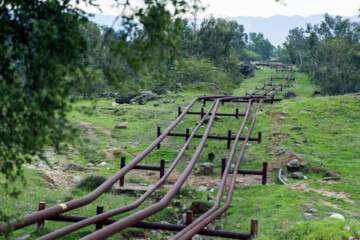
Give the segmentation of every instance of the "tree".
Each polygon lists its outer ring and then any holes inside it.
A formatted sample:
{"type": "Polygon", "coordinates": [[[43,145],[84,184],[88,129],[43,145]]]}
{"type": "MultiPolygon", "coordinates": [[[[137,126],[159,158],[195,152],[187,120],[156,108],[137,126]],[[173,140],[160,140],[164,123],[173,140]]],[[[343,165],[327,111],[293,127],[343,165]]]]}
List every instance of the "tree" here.
{"type": "MultiPolygon", "coordinates": [[[[0,163],[1,173],[10,181],[14,181],[18,176],[22,176],[22,164],[33,160],[35,156],[45,161],[44,146],[52,146],[58,149],[61,143],[70,139],[73,133],[65,115],[71,108],[71,92],[81,86],[83,81],[94,75],[94,71],[89,71],[89,66],[96,70],[97,63],[88,58],[87,54],[92,51],[92,44],[97,44],[99,32],[95,29],[87,39],[82,32],[82,27],[86,25],[88,20],[84,13],[68,1],[52,0],[45,1],[37,0],[5,0],[0,3],[0,104],[1,108],[0,129],[0,163]]],[[[126,71],[138,72],[162,58],[162,53],[157,49],[164,47],[175,50],[177,46],[172,33],[168,31],[169,27],[173,22],[178,23],[177,18],[187,11],[197,8],[197,1],[189,3],[183,0],[147,0],[138,8],[130,8],[130,1],[116,3],[124,8],[120,17],[123,28],[111,38],[108,36],[113,32],[110,28],[105,34],[103,43],[99,51],[99,59],[105,51],[108,59],[102,67],[107,78],[117,83],[126,75],[126,71]],[[117,65],[120,61],[122,65],[117,65]]],[[[93,4],[91,0],[83,0],[89,4],[93,4]]],[[[95,54],[89,54],[94,58],[95,54]]]]}
{"type": "Polygon", "coordinates": [[[263,34],[262,33],[258,33],[258,34],[252,32],[252,33],[249,34],[249,42],[247,47],[249,50],[254,52],[258,54],[262,57],[262,60],[266,60],[270,59],[271,54],[272,55],[275,48],[271,44],[269,41],[270,40],[265,39],[263,34]]]}
{"type": "Polygon", "coordinates": [[[229,22],[223,19],[217,19],[211,18],[203,21],[200,28],[199,33],[199,37],[202,43],[202,47],[201,52],[203,56],[210,59],[214,61],[216,65],[219,65],[223,59],[229,55],[231,46],[231,42],[234,36],[234,31],[235,25],[231,22],[229,22]]]}

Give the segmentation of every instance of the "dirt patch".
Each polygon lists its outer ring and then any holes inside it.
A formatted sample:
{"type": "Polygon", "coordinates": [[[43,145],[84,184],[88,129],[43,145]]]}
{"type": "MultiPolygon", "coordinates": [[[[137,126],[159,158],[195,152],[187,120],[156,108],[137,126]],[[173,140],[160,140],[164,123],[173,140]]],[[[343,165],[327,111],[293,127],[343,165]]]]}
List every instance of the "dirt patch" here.
{"type": "Polygon", "coordinates": [[[106,149],[102,149],[103,153],[104,151],[106,155],[106,160],[113,159],[117,158],[117,156],[115,156],[113,152],[116,151],[120,151],[120,155],[123,156],[129,156],[133,158],[133,155],[123,150],[127,148],[128,147],[123,146],[119,146],[117,147],[113,147],[106,149]]]}
{"type": "Polygon", "coordinates": [[[349,197],[346,193],[342,192],[333,192],[327,191],[327,190],[322,188],[318,189],[313,188],[306,186],[309,184],[306,182],[299,182],[290,184],[286,185],[289,186],[291,190],[296,191],[304,192],[308,192],[313,191],[327,197],[335,197],[343,200],[354,205],[357,205],[357,202],[349,198],[349,197]]]}
{"type": "Polygon", "coordinates": [[[274,123],[275,127],[275,129],[278,129],[282,127],[278,124],[279,119],[280,121],[282,116],[283,118],[286,114],[278,112],[270,112],[270,110],[269,110],[265,113],[272,118],[271,122],[274,123]]]}
{"type": "Polygon", "coordinates": [[[74,119],[70,119],[76,121],[77,121],[82,125],[86,127],[90,136],[96,137],[98,135],[92,130],[97,129],[99,129],[109,137],[111,138],[110,141],[112,138],[112,131],[108,129],[101,127],[95,127],[91,126],[91,123],[85,121],[74,119]]]}
{"type": "MultiPolygon", "coordinates": [[[[198,186],[202,185],[210,188],[214,188],[220,185],[221,180],[220,177],[220,172],[218,176],[213,176],[197,175],[192,172],[185,182],[185,185],[190,186],[198,186]]],[[[246,175],[238,175],[235,183],[239,186],[260,185],[262,184],[262,176],[246,175]]],[[[141,178],[151,182],[157,182],[159,179],[159,173],[154,171],[150,171],[132,170],[131,173],[135,173],[141,178]]],[[[167,180],[168,183],[172,184],[176,182],[180,177],[182,173],[178,170],[174,170],[170,175],[167,180]]],[[[227,179],[227,183],[229,183],[231,179],[231,175],[230,173],[227,179]]],[[[271,178],[268,178],[268,184],[273,184],[269,182],[271,178]]]]}
{"type": "Polygon", "coordinates": [[[323,200],[318,200],[319,203],[325,206],[328,206],[333,208],[337,210],[339,210],[345,212],[351,216],[356,216],[356,217],[360,216],[360,214],[356,212],[351,211],[344,209],[337,205],[323,200]]]}

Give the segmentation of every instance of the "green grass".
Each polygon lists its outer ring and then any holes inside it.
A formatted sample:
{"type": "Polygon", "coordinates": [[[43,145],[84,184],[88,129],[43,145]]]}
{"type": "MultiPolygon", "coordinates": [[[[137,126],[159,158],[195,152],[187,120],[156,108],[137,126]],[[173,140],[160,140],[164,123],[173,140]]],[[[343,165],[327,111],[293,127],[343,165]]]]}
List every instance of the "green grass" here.
{"type": "MultiPolygon", "coordinates": [[[[360,137],[359,133],[360,121],[359,98],[353,96],[321,97],[314,97],[313,93],[316,88],[304,74],[295,73],[295,78],[284,92],[280,92],[274,97],[281,97],[285,91],[294,91],[299,97],[268,105],[264,104],[257,116],[257,120],[252,137],[256,137],[259,131],[263,133],[262,143],[251,142],[246,151],[240,169],[260,170],[263,161],[269,162],[271,182],[278,183],[276,179],[279,167],[285,167],[284,155],[276,156],[276,149],[281,147],[291,151],[305,161],[307,165],[318,166],[318,173],[311,170],[305,170],[306,180],[289,180],[291,187],[277,184],[265,186],[237,186],[230,209],[209,226],[213,228],[231,231],[250,232],[250,219],[259,219],[259,236],[263,239],[346,239],[351,235],[355,237],[359,228],[360,212],[360,137]],[[330,196],[326,196],[320,191],[327,191],[333,193],[341,192],[356,204],[330,196]],[[345,215],[346,221],[327,220],[333,211],[345,215]],[[340,179],[336,181],[324,181],[325,174],[336,174],[340,179]],[[307,191],[293,190],[296,185],[306,183],[311,190],[307,191]],[[304,216],[312,207],[318,211],[309,217],[304,216]],[[351,226],[351,231],[345,231],[344,226],[351,226]],[[293,127],[301,127],[301,130],[289,130],[293,127]]],[[[114,99],[97,99],[94,115],[88,116],[75,109],[94,109],[90,100],[77,100],[73,111],[69,114],[69,118],[83,129],[76,146],[78,153],[64,147],[60,158],[85,164],[92,162],[98,163],[104,160],[109,164],[83,175],[87,176],[95,174],[110,177],[119,170],[121,153],[117,152],[116,159],[105,160],[103,151],[108,148],[122,146],[124,151],[132,156],[126,156],[126,163],[130,161],[156,139],[156,127],[160,126],[162,130],[166,129],[177,116],[177,108],[186,106],[195,96],[216,94],[214,89],[205,84],[188,86],[180,93],[170,93],[163,99],[150,102],[143,106],[137,104],[117,107],[117,110],[105,110],[101,108],[110,107],[114,99]],[[89,122],[91,127],[102,127],[92,129],[92,136],[87,128],[79,124],[79,120],[89,122]],[[129,121],[129,129],[114,129],[114,125],[129,121]],[[103,129],[111,131],[111,137],[104,133],[103,129]],[[175,103],[162,103],[162,100],[171,101],[175,99],[175,103]]],[[[21,216],[37,210],[38,201],[46,201],[48,207],[64,202],[70,196],[66,189],[51,189],[45,178],[40,171],[26,170],[27,181],[26,194],[21,195],[14,207],[14,201],[0,193],[0,206],[3,211],[14,216],[21,216]]],[[[177,200],[172,202],[165,210],[146,220],[156,222],[165,221],[176,223],[181,217],[183,208],[189,209],[193,200],[208,201],[208,194],[215,196],[216,192],[199,192],[193,186],[177,196],[177,200]]],[[[93,216],[97,205],[104,205],[106,210],[116,208],[135,201],[139,196],[133,195],[116,195],[105,193],[91,204],[68,213],[83,216],[93,216]]],[[[185,138],[167,137],[161,144],[161,149],[156,149],[140,163],[144,165],[159,165],[160,159],[173,160],[185,142],[185,138]]],[[[208,161],[208,153],[215,152],[215,177],[220,174],[220,160],[227,157],[229,153],[225,141],[208,140],[197,164],[208,161]]],[[[275,71],[262,66],[255,74],[255,78],[245,80],[240,87],[234,90],[234,95],[242,95],[254,91],[255,87],[263,85],[275,71]]],[[[210,133],[213,135],[226,136],[229,129],[235,135],[241,124],[242,118],[222,117],[214,123],[210,133]]],[[[186,128],[192,130],[196,127],[194,123],[200,120],[200,116],[187,115],[172,132],[185,133],[186,128]]],[[[201,139],[194,139],[176,168],[183,171],[201,139]]],[[[235,112],[236,107],[241,113],[246,111],[246,104],[227,103],[219,106],[218,112],[235,112]]],[[[93,230],[93,225],[62,239],[77,239],[93,230]]],[[[130,172],[126,177],[126,181],[137,183],[150,183],[130,172]]],[[[129,238],[140,234],[135,230],[128,230],[112,239],[129,238]]],[[[52,231],[68,224],[66,223],[46,222],[47,231],[52,231]]],[[[34,231],[35,225],[15,232],[15,236],[34,231]]],[[[73,192],[73,197],[78,198],[89,192],[78,190],[73,192]]],[[[197,102],[191,111],[200,111],[203,103],[197,102]]],[[[140,209],[148,206],[158,200],[154,199],[143,204],[140,209]]],[[[33,239],[45,233],[32,234],[28,239],[33,239]]],[[[167,190],[161,190],[157,194],[164,195],[167,190]]],[[[116,217],[121,218],[132,213],[130,212],[116,217]]],[[[205,128],[200,128],[198,134],[202,134],[205,128]]],[[[256,107],[255,103],[251,110],[252,115],[256,107]]],[[[205,111],[212,104],[208,102],[205,111]]]]}

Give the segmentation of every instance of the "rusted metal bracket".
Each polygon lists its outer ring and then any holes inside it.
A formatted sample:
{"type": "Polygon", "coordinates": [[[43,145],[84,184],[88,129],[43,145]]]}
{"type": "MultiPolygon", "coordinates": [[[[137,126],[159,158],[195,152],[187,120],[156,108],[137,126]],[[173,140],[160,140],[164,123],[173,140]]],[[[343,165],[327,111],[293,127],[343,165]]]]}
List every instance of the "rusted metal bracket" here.
{"type": "MultiPolygon", "coordinates": [[[[165,171],[165,161],[166,160],[162,159],[160,161],[160,167],[154,166],[149,166],[137,165],[132,169],[147,170],[160,171],[160,178],[164,175],[165,171]]],[[[125,157],[121,157],[121,162],[120,169],[124,168],[126,166],[125,161],[125,157]]],[[[124,174],[124,176],[120,178],[119,182],[119,186],[122,187],[124,186],[125,176],[124,174]]]]}
{"type": "MultiPolygon", "coordinates": [[[[231,130],[228,130],[228,135],[226,136],[216,136],[210,135],[209,134],[208,139],[227,140],[227,149],[230,149],[231,143],[231,141],[235,140],[235,137],[232,137],[232,133],[231,130]]],[[[191,131],[187,128],[185,134],[179,133],[168,133],[167,137],[168,136],[185,137],[185,140],[186,142],[190,135],[189,132],[191,131]]],[[[249,138],[249,141],[255,141],[259,143],[261,143],[262,136],[262,132],[258,132],[258,137],[256,138],[249,138]]],[[[161,129],[160,127],[157,127],[157,136],[159,136],[162,134],[161,129]]],[[[204,136],[202,135],[194,135],[194,138],[201,138],[204,136]]],[[[239,140],[245,140],[245,138],[239,138],[239,140]]],[[[160,144],[156,147],[159,149],[160,149],[160,144]]]]}
{"type": "MultiPolygon", "coordinates": [[[[247,175],[261,175],[262,177],[262,185],[266,185],[267,181],[267,176],[268,164],[267,162],[263,162],[263,167],[262,171],[244,170],[238,170],[239,175],[240,174],[247,175]]],[[[222,158],[221,165],[221,176],[222,178],[226,165],[226,159],[224,158],[222,158]]],[[[233,173],[233,171],[230,171],[230,173],[233,173]]]]}

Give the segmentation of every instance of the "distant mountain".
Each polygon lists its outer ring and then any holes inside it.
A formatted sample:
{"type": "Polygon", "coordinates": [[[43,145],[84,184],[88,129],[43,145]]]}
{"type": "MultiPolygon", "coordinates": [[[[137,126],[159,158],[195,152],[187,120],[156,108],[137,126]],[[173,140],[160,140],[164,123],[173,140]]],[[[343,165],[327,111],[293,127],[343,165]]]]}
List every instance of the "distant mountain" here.
{"type": "MultiPolygon", "coordinates": [[[[266,38],[275,46],[280,45],[285,42],[287,36],[289,31],[290,30],[297,27],[301,27],[305,28],[307,23],[317,24],[324,20],[324,16],[320,14],[305,17],[297,15],[293,16],[275,15],[271,17],[267,18],[257,17],[249,17],[243,16],[226,18],[229,20],[235,20],[240,24],[244,25],[246,33],[253,32],[259,32],[263,33],[266,38]]],[[[95,14],[92,19],[96,24],[111,26],[116,17],[117,16],[105,15],[101,15],[95,14]]],[[[349,17],[351,21],[359,21],[360,19],[356,16],[349,17]]],[[[118,20],[113,27],[118,30],[121,26],[119,25],[120,21],[118,20]]]]}

